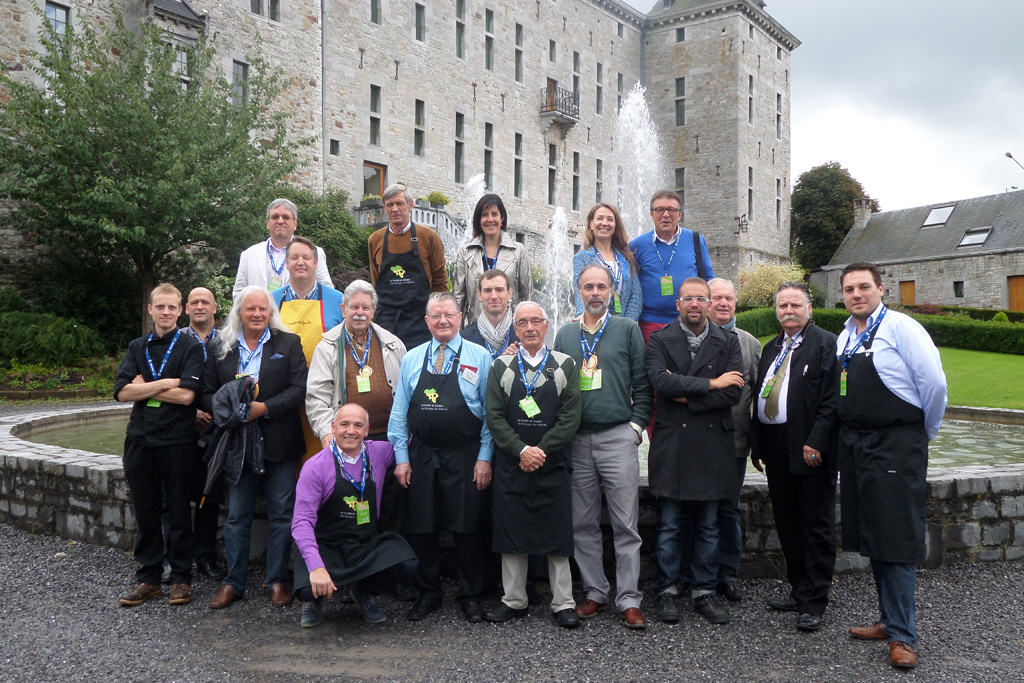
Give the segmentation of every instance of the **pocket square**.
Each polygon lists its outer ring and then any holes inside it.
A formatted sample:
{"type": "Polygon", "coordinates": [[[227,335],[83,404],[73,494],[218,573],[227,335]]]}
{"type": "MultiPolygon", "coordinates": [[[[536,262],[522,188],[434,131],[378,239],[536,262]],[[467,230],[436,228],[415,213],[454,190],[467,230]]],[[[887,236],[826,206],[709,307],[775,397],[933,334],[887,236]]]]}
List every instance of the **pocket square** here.
{"type": "Polygon", "coordinates": [[[279,353],[276,353],[272,355],[271,360],[283,359],[285,357],[284,355],[279,353]]]}

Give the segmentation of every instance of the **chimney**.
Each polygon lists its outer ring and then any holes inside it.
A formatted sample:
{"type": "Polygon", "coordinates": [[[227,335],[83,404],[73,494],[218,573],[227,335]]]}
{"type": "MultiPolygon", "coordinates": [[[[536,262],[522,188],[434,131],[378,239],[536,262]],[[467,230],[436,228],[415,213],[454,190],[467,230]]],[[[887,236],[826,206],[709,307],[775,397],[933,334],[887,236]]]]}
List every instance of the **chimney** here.
{"type": "Polygon", "coordinates": [[[868,198],[861,198],[854,200],[853,208],[854,212],[853,224],[850,231],[862,230],[870,219],[872,214],[872,200],[868,198]]]}

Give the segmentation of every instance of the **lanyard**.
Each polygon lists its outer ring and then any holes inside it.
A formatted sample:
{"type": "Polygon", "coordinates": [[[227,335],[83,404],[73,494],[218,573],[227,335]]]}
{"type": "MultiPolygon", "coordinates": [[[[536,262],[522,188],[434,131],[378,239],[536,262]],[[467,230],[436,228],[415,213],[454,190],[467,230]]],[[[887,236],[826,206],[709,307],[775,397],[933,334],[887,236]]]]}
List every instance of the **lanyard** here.
{"type": "Polygon", "coordinates": [[[507,330],[504,345],[495,350],[485,338],[484,343],[494,361],[509,345],[511,331],[511,327],[507,330]]]}
{"type": "Polygon", "coordinates": [[[198,341],[202,345],[204,356],[204,361],[207,360],[207,341],[212,341],[217,338],[217,329],[213,328],[207,340],[205,340],[190,326],[186,328],[186,332],[198,341]]]}
{"type": "Polygon", "coordinates": [[[358,490],[360,502],[364,499],[364,494],[366,483],[367,465],[368,461],[367,454],[367,449],[364,441],[360,453],[362,464],[362,471],[360,481],[357,483],[353,477],[347,472],[344,466],[344,461],[334,439],[332,439],[331,446],[333,453],[338,461],[342,475],[358,490]]]}
{"type": "Polygon", "coordinates": [[[586,339],[581,319],[580,325],[581,333],[581,346],[584,362],[588,361],[590,357],[594,355],[599,342],[611,316],[606,313],[605,319],[602,325],[596,334],[593,342],[589,344],[586,339]]]}
{"type": "Polygon", "coordinates": [[[372,328],[367,328],[367,336],[362,358],[361,362],[356,355],[347,328],[344,331],[346,343],[353,358],[361,371],[368,361],[368,359],[372,337],[372,328]]]}
{"type": "Polygon", "coordinates": [[[284,269],[286,259],[283,257],[279,267],[275,262],[271,247],[271,242],[268,238],[267,247],[267,254],[268,260],[275,275],[281,276],[282,272],[284,269]]]}
{"type": "MultiPolygon", "coordinates": [[[[621,293],[624,277],[622,264],[618,262],[617,256],[613,258],[613,259],[618,267],[614,268],[605,260],[596,247],[593,247],[595,253],[601,265],[602,265],[609,270],[613,277],[616,291],[621,293]]],[[[667,273],[667,266],[666,268],[666,275],[667,273]]]]}
{"type": "Polygon", "coordinates": [[[655,236],[654,245],[654,251],[663,265],[666,277],[669,275],[669,270],[678,248],[678,243],[679,233],[677,232],[674,242],[668,243],[671,248],[671,254],[667,264],[665,262],[658,247],[659,240],[655,236]]]}
{"type": "MultiPolygon", "coordinates": [[[[300,298],[303,300],[313,300],[318,301],[322,299],[321,288],[321,284],[317,283],[313,289],[304,297],[300,298]]],[[[283,301],[299,300],[299,297],[297,296],[292,288],[291,284],[286,286],[285,292],[283,297],[283,301]]]]}
{"type": "Polygon", "coordinates": [[[773,376],[777,373],[779,369],[784,362],[789,353],[799,346],[802,341],[802,333],[798,333],[798,336],[792,337],[790,343],[785,346],[783,351],[777,358],[772,371],[773,376]]]}
{"type": "Polygon", "coordinates": [[[486,246],[484,246],[483,253],[485,265],[487,270],[494,270],[497,266],[498,255],[500,251],[500,245],[496,250],[494,259],[490,259],[487,255],[486,250],[486,246]]]}
{"type": "Polygon", "coordinates": [[[245,350],[239,344],[239,358],[240,374],[244,374],[252,360],[258,355],[262,353],[262,348],[264,344],[270,337],[270,331],[268,326],[258,341],[256,348],[251,351],[245,350]],[[246,355],[243,361],[243,353],[246,355]]]}
{"type": "Polygon", "coordinates": [[[532,381],[527,384],[526,377],[526,372],[523,360],[523,351],[521,347],[517,354],[518,364],[521,378],[526,389],[527,396],[531,395],[532,391],[544,369],[547,363],[550,351],[546,346],[545,348],[545,354],[532,381]]]}
{"type": "Polygon", "coordinates": [[[843,352],[843,370],[845,371],[850,360],[854,356],[865,340],[872,337],[877,330],[880,324],[884,318],[888,308],[883,305],[877,319],[870,328],[865,330],[859,337],[856,343],[852,349],[847,351],[849,344],[849,337],[843,352]]]}
{"type": "Polygon", "coordinates": [[[178,329],[175,334],[163,357],[159,370],[155,370],[151,357],[149,347],[149,342],[155,337],[151,331],[146,343],[145,355],[147,363],[154,381],[159,380],[163,373],[172,351],[182,331],[178,329]]]}
{"type": "MultiPolygon", "coordinates": [[[[453,355],[446,361],[443,367],[441,374],[447,375],[450,371],[456,357],[458,357],[461,350],[461,344],[458,352],[453,351],[453,355]]],[[[431,363],[430,366],[432,368],[435,366],[431,363]]],[[[429,348],[427,356],[429,358],[429,348]]]]}

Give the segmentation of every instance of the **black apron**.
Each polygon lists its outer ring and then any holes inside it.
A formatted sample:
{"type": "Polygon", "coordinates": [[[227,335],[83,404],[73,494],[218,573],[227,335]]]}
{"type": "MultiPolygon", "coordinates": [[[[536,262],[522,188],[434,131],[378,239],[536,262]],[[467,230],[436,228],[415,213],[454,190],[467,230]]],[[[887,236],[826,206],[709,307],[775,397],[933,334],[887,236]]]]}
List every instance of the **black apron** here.
{"type": "MultiPolygon", "coordinates": [[[[562,451],[546,453],[545,464],[532,473],[521,471],[519,454],[496,449],[494,460],[494,499],[493,510],[494,524],[493,551],[499,553],[562,556],[571,557],[574,553],[571,495],[571,465],[570,450],[568,444],[562,451]]],[[[523,442],[529,445],[538,445],[545,434],[556,424],[560,401],[554,379],[557,362],[550,356],[545,371],[547,382],[533,390],[532,395],[541,412],[529,419],[518,403],[527,395],[518,370],[518,363],[513,364],[518,379],[514,381],[505,409],[506,420],[523,442]]]]}
{"type": "Polygon", "coordinates": [[[374,322],[396,335],[410,349],[430,340],[431,336],[425,320],[426,306],[431,290],[431,280],[420,259],[415,224],[411,228],[411,251],[400,254],[393,254],[388,251],[389,227],[385,228],[382,257],[375,289],[378,296],[378,304],[374,322]]]}
{"type": "Polygon", "coordinates": [[[879,376],[871,355],[874,332],[864,344],[865,353],[852,355],[847,367],[847,395],[839,397],[838,409],[840,421],[839,446],[841,483],[840,496],[843,551],[856,551],[872,559],[897,563],[914,563],[924,557],[925,510],[928,445],[923,410],[897,396],[887,388],[879,376]]]}
{"type": "Polygon", "coordinates": [[[444,528],[460,534],[474,533],[479,525],[481,493],[472,479],[481,444],[480,437],[483,421],[471,412],[459,385],[461,347],[455,354],[448,374],[432,374],[428,368],[430,354],[426,352],[419,380],[410,400],[407,424],[411,439],[409,446],[409,460],[412,471],[406,506],[405,533],[428,533],[444,528]]]}
{"type": "MultiPolygon", "coordinates": [[[[359,491],[342,473],[341,465],[337,457],[332,456],[335,462],[336,480],[333,492],[319,509],[314,530],[321,559],[336,585],[350,584],[416,557],[407,543],[400,535],[388,532],[377,533],[376,487],[371,466],[367,467],[364,498],[369,504],[370,522],[365,524],[357,524],[356,512],[350,501],[359,501],[359,491]]],[[[295,573],[294,590],[310,586],[309,573],[299,556],[295,573]]]]}

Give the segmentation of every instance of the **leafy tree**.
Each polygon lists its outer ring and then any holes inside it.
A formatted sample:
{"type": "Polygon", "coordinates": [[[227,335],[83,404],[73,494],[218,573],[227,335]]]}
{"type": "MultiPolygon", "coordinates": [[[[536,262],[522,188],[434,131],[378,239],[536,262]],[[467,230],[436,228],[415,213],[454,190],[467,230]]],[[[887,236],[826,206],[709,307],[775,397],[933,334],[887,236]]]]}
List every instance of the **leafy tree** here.
{"type": "Polygon", "coordinates": [[[805,273],[799,266],[792,264],[766,262],[752,267],[741,269],[739,276],[739,286],[737,296],[737,305],[746,308],[769,306],[774,307],[774,298],[779,286],[784,282],[793,281],[803,281],[805,273]]]}
{"type": "MultiPolygon", "coordinates": [[[[856,199],[869,198],[862,185],[844,168],[837,162],[833,161],[813,168],[801,174],[798,178],[792,194],[791,246],[794,259],[807,270],[816,271],[829,262],[850,229],[854,218],[853,204],[856,199]]],[[[878,203],[872,199],[872,211],[876,213],[879,209],[878,203]]]]}
{"type": "MultiPolygon", "coordinates": [[[[76,262],[118,278],[93,280],[88,290],[130,290],[136,307],[156,284],[205,252],[212,260],[225,263],[224,252],[237,254],[263,223],[264,192],[298,167],[297,144],[287,139],[287,116],[271,105],[282,91],[280,79],[259,54],[251,55],[247,82],[231,85],[213,64],[214,49],[202,38],[195,46],[172,45],[166,32],[147,22],[137,31],[127,29],[120,15],[99,34],[89,26],[59,36],[45,20],[40,34],[42,50],[31,57],[29,67],[42,87],[0,74],[0,195],[18,201],[13,223],[34,232],[39,241],[53,246],[67,290],[78,288],[80,272],[66,267],[76,262]],[[187,74],[176,68],[183,52],[188,64],[187,74]]],[[[99,329],[126,317],[122,309],[104,311],[111,319],[90,322],[99,329]]]]}

